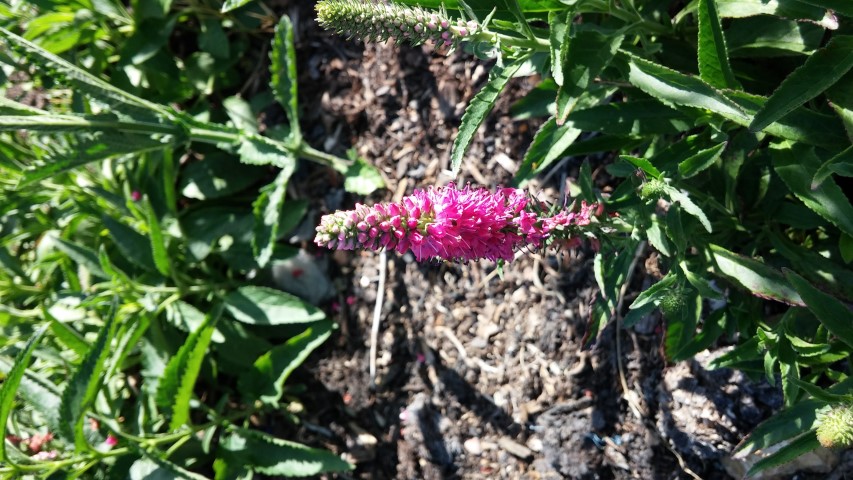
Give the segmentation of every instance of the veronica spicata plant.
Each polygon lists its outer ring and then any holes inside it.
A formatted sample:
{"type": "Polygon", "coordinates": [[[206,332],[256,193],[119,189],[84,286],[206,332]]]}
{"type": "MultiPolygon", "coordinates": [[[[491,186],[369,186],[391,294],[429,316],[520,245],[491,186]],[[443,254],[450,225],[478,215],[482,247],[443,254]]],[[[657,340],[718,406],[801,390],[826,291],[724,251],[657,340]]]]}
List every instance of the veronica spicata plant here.
{"type": "MultiPolygon", "coordinates": [[[[600,292],[594,303],[588,333],[592,340],[610,320],[629,328],[640,319],[660,312],[665,332],[661,345],[669,360],[681,360],[714,346],[734,344],[735,348],[715,361],[716,367],[733,367],[780,385],[786,407],[769,422],[758,426],[737,448],[750,452],[776,444],[780,449],[752,466],[751,474],[775,466],[823,444],[845,445],[853,430],[846,407],[839,406],[818,419],[817,411],[827,405],[847,405],[853,388],[850,354],[853,349],[853,209],[848,178],[853,170],[853,3],[838,0],[768,1],[695,0],[691,2],[574,0],[432,1],[357,2],[328,0],[318,3],[318,21],[326,28],[369,41],[391,39],[418,44],[430,39],[441,47],[444,41],[492,63],[490,76],[464,113],[450,155],[452,173],[461,173],[469,143],[512,76],[539,74],[540,84],[511,108],[516,118],[542,118],[544,122],[521,160],[514,186],[522,187],[556,165],[576,165],[580,174],[570,190],[573,196],[617,213],[601,242],[594,264],[600,292]],[[659,277],[622,312],[620,298],[637,258],[652,254],[659,277]]],[[[337,247],[383,245],[383,236],[357,226],[373,210],[359,206],[354,213],[339,213],[321,226],[318,242],[337,247]]],[[[413,228],[397,234],[402,238],[414,233],[429,239],[429,230],[413,228]]],[[[410,245],[389,240],[387,246],[404,249],[410,245]]],[[[434,248],[420,258],[442,253],[434,248]]]]}

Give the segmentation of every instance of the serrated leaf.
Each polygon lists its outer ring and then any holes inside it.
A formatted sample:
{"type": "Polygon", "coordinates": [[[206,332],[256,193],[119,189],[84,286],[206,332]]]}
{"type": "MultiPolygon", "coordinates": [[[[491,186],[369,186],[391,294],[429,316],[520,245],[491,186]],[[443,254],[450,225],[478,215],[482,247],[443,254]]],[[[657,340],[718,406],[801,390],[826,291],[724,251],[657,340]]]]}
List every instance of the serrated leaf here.
{"type": "Polygon", "coordinates": [[[817,189],[811,189],[811,181],[820,166],[820,160],[816,155],[813,148],[800,144],[786,144],[772,145],[770,151],[775,171],[782,179],[787,187],[808,207],[822,217],[834,224],[846,234],[853,235],[853,206],[838,185],[830,178],[825,179],[817,189]]]}
{"type": "Polygon", "coordinates": [[[797,378],[792,380],[800,388],[804,390],[812,397],[818,400],[829,403],[848,403],[853,402],[853,395],[849,394],[839,394],[831,393],[813,384],[809,383],[797,378]]]}
{"type": "MultiPolygon", "coordinates": [[[[766,127],[763,132],[785,139],[832,149],[842,148],[849,146],[850,142],[846,135],[843,124],[840,119],[835,116],[822,114],[800,106],[792,112],[766,127]]],[[[726,95],[740,106],[751,118],[766,102],[767,98],[738,91],[727,91],[726,95]]],[[[749,121],[738,118],[729,118],[742,126],[748,126],[749,121]]]]}
{"type": "Polygon", "coordinates": [[[664,230],[657,216],[656,215],[652,217],[650,225],[646,230],[646,236],[651,246],[657,250],[663,255],[668,257],[672,256],[673,252],[664,232],[664,230]]]}
{"type": "Polygon", "coordinates": [[[652,135],[675,134],[692,129],[694,124],[682,113],[655,100],[647,99],[625,102],[613,102],[588,108],[573,110],[569,116],[565,125],[585,131],[593,131],[616,135],[647,136],[652,135]]]}
{"type": "Polygon", "coordinates": [[[294,43],[293,26],[287,14],[282,16],[276,28],[270,56],[271,62],[271,87],[279,104],[284,108],[288,118],[292,137],[296,139],[301,138],[298,109],[296,54],[294,43]]]}
{"type": "Polygon", "coordinates": [[[149,230],[149,234],[150,246],[154,263],[158,271],[165,276],[169,276],[171,269],[171,265],[168,254],[159,219],[150,202],[146,199],[144,203],[144,209],[149,230]]]}
{"type": "Polygon", "coordinates": [[[851,146],[831,158],[822,164],[815,173],[811,185],[811,189],[816,189],[828,178],[833,174],[840,174],[843,176],[853,176],[853,146],[851,146]]]}
{"type": "Polygon", "coordinates": [[[325,318],[324,313],[315,307],[288,293],[265,287],[251,286],[246,286],[230,293],[225,298],[225,308],[235,319],[241,322],[254,325],[279,325],[314,322],[325,318]]]}
{"type": "Polygon", "coordinates": [[[537,131],[530,146],[526,152],[520,168],[515,178],[523,181],[529,179],[537,172],[541,171],[562,155],[565,150],[579,137],[582,131],[569,125],[558,126],[555,117],[550,117],[537,131]]]}
{"type": "Polygon", "coordinates": [[[52,76],[58,80],[75,88],[79,91],[105,102],[118,111],[124,111],[130,114],[141,113],[149,115],[154,114],[169,118],[169,111],[163,106],[150,102],[111,85],[95,76],[15,34],[0,27],[0,43],[5,43],[13,50],[25,57],[30,63],[40,66],[45,72],[52,72],[52,76]]]}
{"type": "Polygon", "coordinates": [[[149,241],[141,234],[117,220],[107,216],[103,216],[102,221],[110,233],[110,237],[115,243],[122,255],[136,265],[144,269],[151,271],[156,270],[149,241]]]}
{"type": "Polygon", "coordinates": [[[804,454],[812,451],[821,446],[813,431],[809,431],[798,437],[777,451],[755,463],[747,473],[747,477],[757,473],[789,462],[804,454]]]}
{"type": "Polygon", "coordinates": [[[157,403],[171,414],[170,429],[175,430],[186,424],[189,419],[190,402],[195,384],[213,334],[215,330],[215,325],[221,314],[222,306],[217,306],[206,316],[203,324],[189,335],[186,341],[168,363],[159,384],[156,397],[157,403]]]}
{"type": "Polygon", "coordinates": [[[456,137],[453,143],[450,159],[450,169],[454,177],[458,174],[464,155],[467,150],[474,135],[493,107],[499,95],[509,80],[519,69],[527,58],[520,58],[505,66],[497,64],[493,66],[487,82],[472,99],[465,111],[456,137]]]}
{"type": "Polygon", "coordinates": [[[352,470],[354,467],[329,451],[307,447],[302,444],[277,438],[258,431],[236,428],[232,428],[220,443],[220,447],[226,459],[230,458],[239,459],[239,463],[247,466],[257,473],[268,475],[298,476],[302,477],[313,476],[327,472],[344,472],[352,470]]]}
{"type": "Polygon", "coordinates": [[[662,174],[649,160],[644,158],[627,155],[620,155],[620,159],[625,161],[633,165],[641,170],[653,178],[658,179],[660,178],[662,174]]]}
{"type": "Polygon", "coordinates": [[[548,16],[549,32],[549,47],[550,69],[553,81],[558,86],[563,84],[563,71],[561,65],[561,49],[565,42],[564,38],[568,35],[570,19],[573,15],[574,11],[570,10],[566,12],[549,12],[548,16]]]}
{"type": "Polygon", "coordinates": [[[47,328],[46,325],[39,328],[28,340],[22,349],[15,358],[14,365],[8,373],[0,386],[0,457],[4,462],[8,462],[8,456],[6,450],[6,428],[8,424],[8,420],[15,398],[16,393],[18,389],[36,345],[43,335],[47,328]]]}
{"type": "Polygon", "coordinates": [[[258,129],[257,120],[253,112],[250,104],[244,98],[237,96],[232,96],[224,99],[222,104],[229,119],[236,129],[253,134],[258,134],[258,129]]]}
{"type": "Polygon", "coordinates": [[[96,339],[86,355],[71,376],[62,394],[60,409],[63,422],[60,434],[67,440],[74,443],[75,451],[80,452],[90,449],[84,434],[83,428],[86,417],[86,413],[93,405],[99,391],[106,380],[103,375],[106,360],[112,352],[110,346],[116,328],[117,304],[118,300],[114,299],[110,312],[96,339]]]}
{"type": "Polygon", "coordinates": [[[668,293],[668,289],[676,282],[677,276],[672,272],[670,272],[660,280],[639,294],[629,307],[629,309],[634,310],[650,304],[655,305],[668,293]]]}
{"type": "Polygon", "coordinates": [[[131,465],[127,474],[127,479],[132,480],[209,480],[205,476],[194,473],[181,467],[156,453],[142,450],[137,451],[144,457],[137,460],[131,465]]]}
{"type": "Polygon", "coordinates": [[[595,79],[612,60],[623,40],[623,35],[606,35],[594,30],[587,30],[579,31],[571,38],[571,28],[566,28],[567,32],[560,50],[560,58],[563,82],[558,90],[556,103],[557,107],[556,120],[558,125],[562,125],[577,103],[582,94],[584,94],[595,79]]]}
{"type": "Polygon", "coordinates": [[[666,184],[664,187],[666,193],[672,201],[678,203],[685,212],[698,219],[705,229],[710,233],[712,233],[712,227],[709,220],[702,209],[692,201],[688,195],[675,187],[666,184]]]}
{"type": "Polygon", "coordinates": [[[788,75],[755,116],[749,126],[751,131],[761,131],[767,126],[785,115],[830,87],[853,67],[853,36],[834,36],[826,46],[818,50],[807,59],[804,64],[788,75]]]}
{"type": "Polygon", "coordinates": [[[284,145],[267,138],[255,135],[243,135],[238,150],[241,162],[251,165],[272,165],[281,168],[285,168],[295,163],[296,159],[291,151],[284,145]]]}
{"type": "Polygon", "coordinates": [[[688,281],[697,291],[702,297],[715,300],[723,300],[724,298],[723,294],[716,288],[704,277],[691,271],[686,261],[681,261],[679,264],[688,281]]]}
{"type": "Polygon", "coordinates": [[[255,0],[224,0],[221,10],[222,13],[226,13],[239,8],[255,0]]]}
{"type": "Polygon", "coordinates": [[[685,106],[706,109],[723,117],[733,119],[738,119],[743,122],[748,121],[748,117],[737,104],[715,89],[698,78],[692,77],[663,66],[635,56],[627,55],[629,68],[628,81],[635,86],[669,106],[685,106]]]}
{"type": "Polygon", "coordinates": [[[273,254],[277,237],[282,208],[284,204],[287,185],[294,168],[283,168],[272,183],[262,188],[260,194],[253,204],[253,211],[255,219],[254,232],[252,240],[252,247],[258,266],[262,268],[266,266],[273,254]]]}
{"type": "Polygon", "coordinates": [[[314,350],[327,340],[336,324],[327,319],[314,323],[302,333],[293,337],[283,344],[277,346],[256,360],[252,370],[245,376],[241,378],[240,390],[244,393],[271,405],[276,405],[283,393],[284,384],[290,375],[308,356],[314,350]]]}
{"type": "Polygon", "coordinates": [[[802,298],[779,271],[761,262],[736,254],[717,245],[710,245],[709,249],[715,262],[719,269],[719,273],[744,287],[754,295],[764,298],[776,300],[787,304],[801,306],[805,305],[802,298]]]}
{"type": "Polygon", "coordinates": [[[716,5],[716,0],[699,0],[698,5],[698,60],[700,77],[710,85],[717,88],[741,89],[740,85],[736,79],[729,63],[726,43],[716,5]]]}
{"type": "Polygon", "coordinates": [[[93,274],[101,278],[108,279],[109,277],[102,269],[97,254],[90,249],[73,242],[68,241],[57,237],[54,244],[56,248],[68,256],[75,262],[87,269],[93,274]]]}
{"type": "Polygon", "coordinates": [[[723,142],[710,148],[701,150],[683,161],[677,167],[682,178],[690,178],[700,173],[712,165],[721,156],[727,145],[727,142],[723,142]]]}
{"type": "Polygon", "coordinates": [[[853,312],[840,301],[816,288],[803,278],[792,271],[783,269],[786,279],[791,283],[805,303],[807,308],[812,312],[826,329],[849,346],[853,347],[853,312]]]}

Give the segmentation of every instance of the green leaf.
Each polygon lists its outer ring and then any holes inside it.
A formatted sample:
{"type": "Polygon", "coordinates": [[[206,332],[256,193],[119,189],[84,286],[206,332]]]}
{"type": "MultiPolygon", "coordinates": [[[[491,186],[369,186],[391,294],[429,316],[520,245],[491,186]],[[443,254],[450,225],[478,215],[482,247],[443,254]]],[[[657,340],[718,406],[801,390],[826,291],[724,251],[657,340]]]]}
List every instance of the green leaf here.
{"type": "Polygon", "coordinates": [[[162,232],[159,219],[150,202],[146,199],[143,203],[149,230],[149,237],[151,248],[153,261],[158,271],[165,276],[169,276],[171,270],[171,266],[164,238],[162,232]]]}
{"type": "Polygon", "coordinates": [[[620,155],[620,159],[625,161],[633,165],[641,170],[653,178],[658,179],[660,178],[662,174],[649,160],[644,158],[627,155],[620,155]]]}
{"type": "Polygon", "coordinates": [[[237,320],[244,323],[255,325],[280,325],[312,322],[325,319],[324,313],[315,307],[304,302],[296,296],[270,288],[254,286],[246,286],[232,292],[225,297],[225,306],[228,312],[237,320]]]}
{"type": "Polygon", "coordinates": [[[159,384],[156,396],[157,403],[171,413],[170,430],[177,430],[189,421],[190,402],[194,388],[212,337],[215,331],[215,325],[221,314],[221,306],[216,306],[205,318],[204,323],[189,335],[186,341],[168,363],[159,384]]]}
{"type": "Polygon", "coordinates": [[[224,99],[222,105],[228,118],[236,129],[253,134],[258,134],[258,125],[256,117],[249,102],[239,96],[232,96],[224,99]]]}
{"type": "Polygon", "coordinates": [[[834,36],[825,47],[818,50],[807,59],[805,63],[785,78],[776,91],[770,96],[765,104],[756,114],[749,127],[753,131],[761,131],[767,126],[785,115],[830,87],[853,67],[853,36],[834,36]]]}
{"type": "Polygon", "coordinates": [[[46,325],[39,328],[27,341],[24,347],[17,355],[14,362],[14,365],[5,377],[0,385],[0,457],[4,462],[8,462],[9,460],[6,450],[6,429],[17,391],[38,341],[40,340],[47,328],[46,325]]]}
{"type": "Polygon", "coordinates": [[[820,447],[819,441],[812,430],[803,434],[777,451],[755,463],[747,473],[747,477],[762,471],[787,463],[804,454],[812,451],[820,447]]]}
{"type": "Polygon", "coordinates": [[[673,360],[678,361],[690,358],[702,351],[711,347],[724,331],[724,326],[726,321],[725,314],[725,310],[721,309],[715,311],[704,320],[701,332],[697,334],[679,350],[672,355],[673,360]]]}
{"type": "Polygon", "coordinates": [[[701,310],[702,303],[695,290],[679,286],[675,288],[683,298],[676,309],[668,309],[661,306],[666,322],[666,331],[664,344],[666,357],[678,361],[677,352],[690,347],[690,342],[694,337],[701,310]]]}
{"type": "Polygon", "coordinates": [[[551,117],[542,125],[536,133],[530,146],[526,152],[520,168],[516,175],[517,179],[527,180],[532,177],[535,172],[540,172],[558,158],[562,157],[564,152],[579,136],[583,131],[568,125],[557,125],[555,117],[551,117]]]}
{"type": "Polygon", "coordinates": [[[277,346],[256,360],[252,370],[240,379],[241,383],[240,389],[244,394],[249,394],[255,399],[259,399],[267,404],[274,405],[279,401],[284,391],[284,384],[292,372],[305,361],[309,354],[327,340],[336,325],[330,320],[326,319],[314,323],[302,333],[290,339],[286,343],[277,346]]]}
{"type": "Polygon", "coordinates": [[[505,5],[505,9],[515,17],[517,23],[520,27],[521,32],[528,38],[532,39],[536,37],[524,14],[518,0],[500,0],[505,5]]]}
{"type": "Polygon", "coordinates": [[[792,271],[783,269],[786,278],[794,287],[807,306],[828,331],[832,333],[849,346],[853,347],[853,312],[840,301],[816,288],[803,278],[792,271]]]}
{"type": "Polygon", "coordinates": [[[729,63],[726,43],[716,5],[716,0],[699,0],[698,5],[698,60],[700,77],[710,85],[717,88],[741,89],[740,85],[736,79],[729,63]]]}
{"type": "Polygon", "coordinates": [[[670,272],[660,280],[639,294],[629,307],[632,310],[637,309],[649,304],[655,305],[667,294],[670,287],[675,284],[677,277],[673,272],[670,272]]]}
{"type": "Polygon", "coordinates": [[[283,106],[287,115],[290,127],[290,131],[293,138],[297,139],[302,138],[299,123],[297,85],[296,54],[294,40],[293,26],[287,14],[282,16],[276,28],[270,56],[271,62],[271,87],[275,95],[276,100],[283,106]]]}
{"type": "Polygon", "coordinates": [[[87,411],[94,405],[95,399],[106,379],[103,376],[106,361],[112,352],[110,346],[117,326],[116,317],[118,308],[117,304],[118,300],[114,299],[112,308],[96,339],[86,355],[71,376],[63,392],[60,408],[61,416],[63,421],[60,433],[66,440],[74,442],[76,452],[81,452],[90,449],[84,434],[83,429],[87,411]]]}
{"type": "Polygon", "coordinates": [[[562,74],[563,81],[557,92],[557,109],[556,120],[558,125],[562,125],[577,103],[582,94],[584,94],[595,79],[612,60],[623,40],[623,35],[606,35],[594,30],[587,30],[579,31],[571,38],[571,28],[567,28],[567,33],[560,50],[562,74]]]}
{"type": "Polygon", "coordinates": [[[828,391],[817,386],[799,379],[792,379],[793,382],[796,383],[798,387],[803,389],[812,397],[818,400],[829,403],[848,403],[853,402],[853,395],[849,394],[836,394],[828,392],[828,391]]]}
{"type": "Polygon", "coordinates": [[[136,265],[144,269],[152,271],[156,270],[150,243],[145,236],[141,234],[117,220],[107,216],[103,216],[102,221],[108,230],[111,238],[118,248],[122,255],[136,265]]]}
{"type": "Polygon", "coordinates": [[[131,465],[127,475],[128,480],[208,480],[207,477],[189,471],[162,457],[155,451],[139,450],[135,449],[144,457],[137,460],[131,465]]]}
{"type": "Polygon", "coordinates": [[[691,129],[694,125],[685,115],[654,100],[648,99],[642,99],[625,102],[614,102],[589,108],[574,110],[569,116],[565,125],[584,131],[593,131],[616,135],[647,136],[652,135],[675,134],[691,129]]]}
{"type": "Polygon", "coordinates": [[[241,142],[238,151],[241,162],[251,165],[272,165],[281,168],[286,168],[293,165],[296,160],[292,151],[288,149],[285,145],[270,139],[256,135],[247,134],[241,137],[241,142]]]}
{"type": "Polygon", "coordinates": [[[780,176],[786,185],[805,205],[825,219],[833,223],[845,233],[853,236],[853,206],[838,185],[830,178],[824,180],[814,191],[811,187],[811,182],[820,166],[820,160],[816,155],[813,148],[800,144],[785,143],[771,146],[770,151],[776,173],[780,176]]]}
{"type": "Polygon", "coordinates": [[[179,191],[186,197],[201,200],[220,198],[242,191],[267,175],[266,168],[241,166],[234,156],[220,152],[205,154],[204,160],[188,163],[181,171],[181,180],[178,186],[179,191]],[[235,175],[235,170],[239,170],[239,175],[235,175]]]}
{"type": "Polygon", "coordinates": [[[668,184],[664,184],[664,189],[666,193],[672,201],[678,203],[685,212],[698,219],[705,229],[710,233],[712,233],[712,227],[709,220],[702,209],[691,200],[688,194],[668,184]]]}
{"type": "Polygon", "coordinates": [[[853,146],[851,146],[829,159],[820,166],[815,173],[810,186],[812,190],[819,188],[822,183],[833,174],[838,174],[844,176],[853,176],[853,146]]]}
{"type": "Polygon", "coordinates": [[[346,191],[360,195],[368,195],[380,188],[385,188],[385,183],[381,174],[377,168],[369,164],[359,157],[356,157],[353,164],[349,166],[345,173],[344,186],[346,191]]]}
{"type": "Polygon", "coordinates": [[[727,142],[723,142],[710,148],[701,150],[683,161],[677,166],[682,178],[690,178],[700,173],[712,165],[720,158],[727,145],[727,142]]]}
{"type": "MultiPolygon", "coordinates": [[[[549,50],[550,68],[554,83],[559,86],[563,84],[563,71],[561,63],[562,56],[561,51],[562,47],[566,45],[566,41],[568,41],[570,32],[569,24],[574,13],[572,9],[565,12],[549,12],[548,20],[549,28],[549,50]]],[[[511,109],[515,109],[515,105],[511,109]]]]}
{"type": "Polygon", "coordinates": [[[253,210],[255,218],[254,234],[252,240],[253,251],[259,267],[265,267],[272,257],[277,237],[282,208],[284,204],[287,185],[294,169],[292,167],[281,170],[273,182],[261,189],[260,194],[253,204],[253,210]]]}
{"type": "Polygon", "coordinates": [[[226,13],[239,8],[250,3],[255,0],[225,0],[221,8],[221,13],[226,13]]]}
{"type": "Polygon", "coordinates": [[[75,243],[59,238],[55,238],[55,244],[56,248],[68,256],[75,262],[87,269],[94,275],[106,279],[110,277],[102,270],[98,256],[95,252],[88,248],[75,243]]]}
{"type": "Polygon", "coordinates": [[[779,271],[761,262],[736,254],[717,245],[710,245],[709,250],[715,262],[719,269],[719,273],[750,291],[753,295],[786,303],[791,305],[804,306],[803,300],[798,292],[790,284],[779,271]]]}
{"type": "Polygon", "coordinates": [[[628,81],[645,92],[669,106],[685,106],[705,109],[727,118],[748,121],[748,117],[736,103],[698,78],[689,76],[627,53],[629,70],[628,81]]]}
{"type": "Polygon", "coordinates": [[[504,88],[509,80],[519,69],[527,58],[520,58],[505,66],[497,64],[493,66],[487,82],[471,101],[465,111],[456,137],[452,145],[450,169],[453,176],[457,175],[461,167],[462,160],[477,130],[492,109],[500,93],[504,88]]]}
{"type": "Polygon", "coordinates": [[[11,49],[23,56],[33,65],[37,65],[46,72],[50,72],[53,78],[75,88],[80,92],[101,100],[117,110],[129,113],[137,113],[141,112],[149,115],[153,113],[169,118],[169,112],[164,106],[156,104],[135,96],[100,79],[88,72],[76,66],[11,32],[0,27],[0,44],[6,44],[11,49]]]}
{"type": "Polygon", "coordinates": [[[255,472],[272,476],[296,476],[305,477],[318,475],[327,472],[346,472],[355,468],[331,452],[326,450],[311,448],[301,444],[277,438],[258,431],[236,428],[232,428],[222,440],[220,446],[223,458],[239,460],[239,464],[246,465],[255,472]]]}
{"type": "Polygon", "coordinates": [[[687,280],[697,291],[703,298],[718,300],[722,300],[725,298],[721,292],[716,288],[712,286],[711,282],[701,275],[695,273],[689,269],[689,264],[685,261],[681,261],[679,264],[687,280]]]}

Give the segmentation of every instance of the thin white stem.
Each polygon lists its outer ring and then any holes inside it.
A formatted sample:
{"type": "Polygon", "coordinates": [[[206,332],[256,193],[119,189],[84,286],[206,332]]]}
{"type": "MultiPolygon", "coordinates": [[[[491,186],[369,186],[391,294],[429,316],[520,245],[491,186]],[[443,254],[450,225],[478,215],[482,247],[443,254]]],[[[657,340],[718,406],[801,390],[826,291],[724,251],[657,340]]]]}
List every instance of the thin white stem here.
{"type": "Polygon", "coordinates": [[[375,386],[376,363],[377,347],[382,308],[384,299],[387,264],[387,255],[385,249],[379,252],[379,275],[377,289],[377,295],[373,313],[370,341],[370,351],[369,366],[370,384],[375,386]]]}

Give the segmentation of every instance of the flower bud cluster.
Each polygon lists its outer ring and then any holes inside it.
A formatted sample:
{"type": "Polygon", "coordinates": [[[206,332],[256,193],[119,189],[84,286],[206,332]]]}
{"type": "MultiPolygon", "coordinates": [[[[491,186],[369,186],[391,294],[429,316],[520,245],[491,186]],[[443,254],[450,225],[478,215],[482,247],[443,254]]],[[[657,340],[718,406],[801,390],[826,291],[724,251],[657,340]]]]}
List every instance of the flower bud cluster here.
{"type": "Polygon", "coordinates": [[[816,435],[821,445],[827,448],[845,448],[853,446],[853,404],[848,403],[833,406],[818,412],[816,435]]]}
{"type": "Polygon", "coordinates": [[[432,12],[419,7],[411,7],[390,3],[354,0],[324,0],[317,3],[316,8],[318,22],[322,27],[350,37],[356,37],[371,41],[385,41],[392,37],[399,41],[405,41],[417,46],[431,39],[437,45],[450,46],[475,33],[480,28],[476,22],[460,20],[452,21],[442,12],[432,12]]]}
{"type": "Polygon", "coordinates": [[[493,193],[485,189],[466,187],[460,190],[451,185],[416,191],[401,202],[368,206],[357,204],[354,210],[337,212],[323,217],[317,229],[315,243],[328,248],[345,250],[360,249],[378,250],[382,248],[393,249],[401,253],[411,250],[418,261],[434,258],[456,261],[482,259],[512,261],[516,250],[524,247],[537,248],[548,245],[576,246],[580,241],[580,236],[589,234],[587,226],[604,213],[601,205],[582,203],[577,211],[564,210],[548,216],[542,204],[533,200],[522,190],[511,188],[502,188],[493,193]]]}

